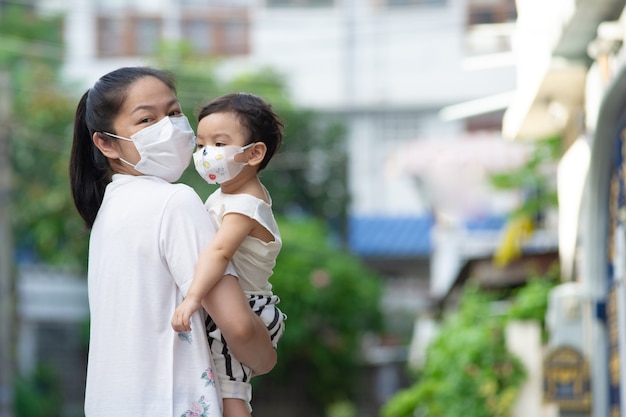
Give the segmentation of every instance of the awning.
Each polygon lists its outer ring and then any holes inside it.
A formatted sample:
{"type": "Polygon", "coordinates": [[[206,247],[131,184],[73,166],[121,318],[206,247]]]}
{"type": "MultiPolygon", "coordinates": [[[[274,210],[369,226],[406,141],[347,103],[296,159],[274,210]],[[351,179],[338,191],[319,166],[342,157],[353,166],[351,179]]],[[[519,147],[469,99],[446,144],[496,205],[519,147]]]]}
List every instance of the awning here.
{"type": "Polygon", "coordinates": [[[445,121],[450,121],[459,120],[494,112],[505,110],[511,103],[515,95],[515,91],[511,91],[475,99],[455,104],[442,108],[439,112],[439,117],[445,121]]]}
{"type": "Polygon", "coordinates": [[[519,85],[512,103],[504,114],[502,133],[504,138],[525,140],[530,139],[542,139],[562,133],[571,117],[576,116],[578,111],[582,109],[584,100],[584,88],[587,69],[586,65],[569,63],[563,60],[553,60],[546,70],[533,80],[527,80],[526,84],[519,85]]]}

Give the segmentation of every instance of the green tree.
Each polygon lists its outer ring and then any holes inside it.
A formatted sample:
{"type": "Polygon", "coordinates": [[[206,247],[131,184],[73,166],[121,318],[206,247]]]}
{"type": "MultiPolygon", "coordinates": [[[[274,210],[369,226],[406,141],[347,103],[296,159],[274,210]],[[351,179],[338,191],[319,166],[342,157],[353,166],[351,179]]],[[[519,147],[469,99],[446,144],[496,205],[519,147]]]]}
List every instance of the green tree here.
{"type": "Polygon", "coordinates": [[[62,20],[58,17],[37,17],[25,7],[13,6],[7,8],[0,17],[0,38],[4,47],[0,50],[0,69],[10,74],[11,81],[12,123],[7,127],[10,131],[10,155],[12,167],[12,223],[18,256],[28,256],[42,262],[61,265],[75,269],[83,269],[86,256],[85,232],[69,196],[68,160],[71,143],[72,120],[76,99],[67,93],[68,87],[61,82],[59,71],[63,56],[62,39],[62,20]]]}
{"type": "Polygon", "coordinates": [[[60,417],[62,414],[62,391],[60,383],[60,378],[57,371],[53,366],[46,364],[38,364],[31,374],[23,376],[17,378],[14,385],[15,396],[14,407],[14,413],[16,417],[60,417]]]}
{"type": "Polygon", "coordinates": [[[508,417],[524,379],[526,372],[521,363],[506,347],[504,336],[505,327],[508,322],[519,320],[532,320],[540,323],[545,332],[545,319],[550,291],[559,281],[560,274],[557,262],[544,274],[532,274],[526,285],[512,290],[487,292],[472,284],[464,288],[458,309],[447,317],[438,335],[428,348],[424,367],[417,372],[415,382],[411,387],[399,392],[387,402],[381,411],[382,417],[410,417],[417,416],[444,417],[468,416],[477,417],[508,417]],[[497,311],[493,308],[495,301],[500,307],[497,311]],[[502,305],[507,305],[506,310],[502,311],[502,305]]]}
{"type": "Polygon", "coordinates": [[[280,309],[287,315],[286,330],[278,345],[279,362],[269,376],[284,384],[303,383],[306,391],[315,404],[322,409],[341,400],[354,400],[358,397],[359,383],[358,372],[362,363],[360,352],[361,339],[364,333],[381,331],[383,326],[380,305],[382,286],[379,276],[364,266],[359,259],[333,244],[323,223],[317,220],[299,218],[295,219],[280,219],[279,223],[283,240],[283,248],[279,256],[272,280],[274,292],[281,297],[280,309]],[[299,370],[295,375],[293,369],[299,370]]]}
{"type": "Polygon", "coordinates": [[[520,362],[506,348],[504,338],[505,317],[494,313],[491,309],[493,298],[473,287],[466,287],[457,312],[449,316],[438,335],[428,348],[425,366],[419,373],[416,383],[411,387],[398,393],[383,407],[381,415],[385,417],[410,417],[414,416],[447,417],[507,417],[514,402],[519,388],[524,379],[525,372],[520,362]]]}

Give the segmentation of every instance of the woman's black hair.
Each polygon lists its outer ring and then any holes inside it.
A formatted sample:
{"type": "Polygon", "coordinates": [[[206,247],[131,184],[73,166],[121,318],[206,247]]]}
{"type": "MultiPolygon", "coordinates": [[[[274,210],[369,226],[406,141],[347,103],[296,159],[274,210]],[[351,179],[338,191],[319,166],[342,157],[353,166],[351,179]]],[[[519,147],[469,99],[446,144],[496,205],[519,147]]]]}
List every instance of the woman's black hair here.
{"type": "Polygon", "coordinates": [[[111,180],[111,172],[108,160],[94,144],[93,139],[94,132],[113,132],[113,124],[121,109],[126,99],[128,88],[137,80],[147,77],[156,77],[176,93],[173,77],[169,72],[149,67],[125,67],[113,71],[101,77],[90,90],[84,93],[77,106],[74,123],[73,141],[69,167],[72,196],[76,207],[88,228],[92,227],[102,202],[106,186],[111,180]]]}
{"type": "Polygon", "coordinates": [[[271,159],[281,146],[283,138],[283,131],[284,125],[282,121],[269,104],[259,97],[248,93],[231,93],[217,98],[202,107],[198,115],[198,121],[211,114],[216,113],[231,112],[237,115],[241,124],[247,129],[248,135],[248,142],[244,145],[254,142],[261,142],[265,143],[267,150],[264,158],[259,166],[259,171],[265,168],[271,159]]]}

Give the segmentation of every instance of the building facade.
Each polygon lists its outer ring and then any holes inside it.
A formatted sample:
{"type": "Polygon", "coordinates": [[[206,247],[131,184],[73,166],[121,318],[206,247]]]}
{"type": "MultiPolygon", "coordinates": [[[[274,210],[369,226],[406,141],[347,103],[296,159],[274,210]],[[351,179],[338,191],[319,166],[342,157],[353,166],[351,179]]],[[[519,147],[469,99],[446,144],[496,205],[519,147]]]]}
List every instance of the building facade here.
{"type": "Polygon", "coordinates": [[[518,0],[518,89],[513,102],[505,114],[503,130],[505,136],[518,140],[530,140],[552,135],[561,136],[564,152],[558,170],[559,214],[559,248],[563,283],[554,290],[550,300],[549,326],[550,332],[549,349],[553,352],[562,349],[575,349],[585,359],[576,370],[578,374],[588,365],[590,402],[571,409],[563,397],[559,403],[561,416],[575,411],[578,415],[619,417],[626,415],[626,334],[624,277],[626,253],[624,221],[624,136],[626,100],[626,77],[623,45],[625,37],[624,0],[551,2],[549,6],[543,1],[518,0]]]}

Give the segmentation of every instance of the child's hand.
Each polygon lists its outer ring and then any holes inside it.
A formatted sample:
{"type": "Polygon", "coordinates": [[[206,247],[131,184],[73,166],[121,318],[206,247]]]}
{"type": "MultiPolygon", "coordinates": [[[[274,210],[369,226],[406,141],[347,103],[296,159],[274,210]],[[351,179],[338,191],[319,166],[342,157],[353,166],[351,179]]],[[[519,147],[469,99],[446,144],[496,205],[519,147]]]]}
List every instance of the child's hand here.
{"type": "Polygon", "coordinates": [[[185,298],[181,304],[177,307],[173,315],[171,322],[172,328],[177,332],[183,332],[191,330],[190,323],[190,318],[201,306],[201,302],[189,298],[185,298]]]}

